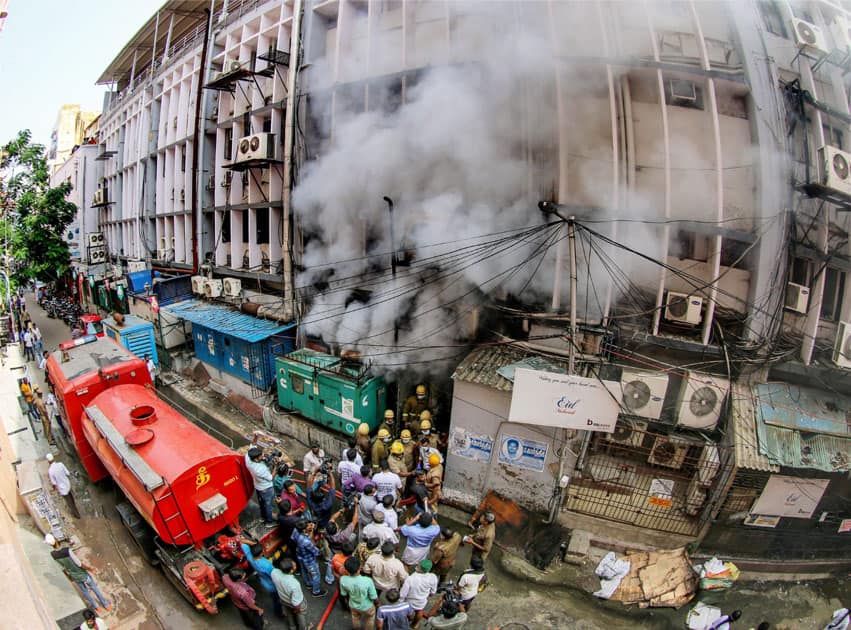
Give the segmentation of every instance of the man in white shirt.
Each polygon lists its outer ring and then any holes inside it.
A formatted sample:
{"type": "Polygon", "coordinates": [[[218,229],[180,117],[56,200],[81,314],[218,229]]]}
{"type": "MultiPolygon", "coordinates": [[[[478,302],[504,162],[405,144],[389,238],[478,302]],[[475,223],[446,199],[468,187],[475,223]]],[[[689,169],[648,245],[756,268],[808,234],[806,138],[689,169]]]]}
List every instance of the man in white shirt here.
{"type": "Polygon", "coordinates": [[[80,516],[71,487],[70,473],[65,465],[61,462],[55,460],[52,453],[47,453],[46,458],[50,464],[48,470],[48,476],[51,483],[58,493],[62,496],[66,503],[69,510],[74,518],[79,519],[80,516]]]}
{"type": "Polygon", "coordinates": [[[402,487],[402,482],[400,476],[394,472],[390,471],[388,461],[385,459],[380,462],[381,472],[373,475],[373,482],[376,486],[376,499],[380,502],[384,496],[389,495],[397,497],[402,487]]]}
{"type": "Polygon", "coordinates": [[[429,596],[437,592],[438,580],[437,575],[430,573],[433,565],[430,559],[424,559],[417,566],[416,571],[409,576],[405,581],[400,592],[400,598],[409,603],[416,613],[412,626],[416,628],[422,618],[427,605],[429,596]]]}
{"type": "Polygon", "coordinates": [[[22,338],[24,343],[25,355],[25,361],[34,361],[36,358],[34,352],[34,338],[32,332],[29,330],[25,330],[22,338]]]}
{"type": "Polygon", "coordinates": [[[310,450],[303,456],[303,470],[306,477],[317,471],[320,467],[325,457],[325,453],[320,447],[319,443],[315,441],[310,441],[310,450]]]}
{"type": "Polygon", "coordinates": [[[87,630],[91,629],[100,630],[108,630],[107,624],[90,609],[85,609],[82,614],[83,614],[84,622],[79,626],[79,630],[87,630]]]}
{"type": "Polygon", "coordinates": [[[338,463],[337,470],[340,477],[341,483],[340,487],[344,489],[345,493],[346,484],[353,475],[359,473],[361,465],[357,464],[356,460],[359,455],[356,448],[351,448],[344,451],[344,458],[338,463]]]}
{"type": "Polygon", "coordinates": [[[362,456],[361,455],[357,448],[357,440],[351,436],[348,440],[347,445],[342,449],[341,456],[341,460],[347,460],[347,450],[354,449],[356,454],[354,460],[358,467],[358,471],[363,464],[362,456]]]}
{"type": "Polygon", "coordinates": [[[386,495],[376,507],[375,509],[384,513],[384,523],[391,529],[395,531],[399,530],[398,519],[398,515],[394,507],[394,497],[391,495],[386,495]]]}
{"type": "Polygon", "coordinates": [[[384,512],[376,508],[372,511],[373,522],[365,526],[362,531],[361,539],[378,538],[382,545],[386,542],[390,542],[397,545],[399,541],[397,534],[389,527],[384,522],[384,512]]]}
{"type": "Polygon", "coordinates": [[[267,524],[275,523],[273,508],[274,497],[273,478],[271,471],[262,458],[262,448],[253,445],[246,454],[245,459],[246,466],[252,476],[257,497],[262,517],[267,524]]]}

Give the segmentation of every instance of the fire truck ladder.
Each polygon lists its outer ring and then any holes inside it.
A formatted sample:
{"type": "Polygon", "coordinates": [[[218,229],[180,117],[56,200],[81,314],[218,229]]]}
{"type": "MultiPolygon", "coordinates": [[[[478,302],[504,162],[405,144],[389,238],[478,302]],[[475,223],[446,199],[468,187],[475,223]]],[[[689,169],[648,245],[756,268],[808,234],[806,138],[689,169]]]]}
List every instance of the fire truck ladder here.
{"type": "Polygon", "coordinates": [[[164,481],[166,492],[159,497],[154,497],[155,506],[157,511],[165,526],[166,530],[171,537],[171,544],[178,545],[177,540],[179,537],[189,534],[190,542],[194,547],[195,541],[190,532],[188,523],[184,516],[170,484],[164,481]],[[173,507],[173,513],[169,516],[165,516],[166,512],[163,508],[165,503],[168,508],[169,501],[173,507]],[[172,522],[177,521],[173,529],[172,522]],[[180,529],[182,526],[182,530],[175,532],[175,529],[180,529]]]}

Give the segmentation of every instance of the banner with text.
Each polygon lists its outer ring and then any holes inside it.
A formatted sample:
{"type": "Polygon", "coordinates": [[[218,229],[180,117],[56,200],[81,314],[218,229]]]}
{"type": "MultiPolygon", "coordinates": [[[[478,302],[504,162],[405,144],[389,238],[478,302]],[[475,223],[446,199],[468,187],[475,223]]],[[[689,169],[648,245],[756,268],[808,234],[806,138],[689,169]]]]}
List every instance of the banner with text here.
{"type": "Polygon", "coordinates": [[[518,368],[515,375],[510,411],[508,421],[513,422],[610,433],[614,431],[620,407],[618,402],[609,391],[614,391],[618,384],[602,382],[596,379],[518,368]]]}

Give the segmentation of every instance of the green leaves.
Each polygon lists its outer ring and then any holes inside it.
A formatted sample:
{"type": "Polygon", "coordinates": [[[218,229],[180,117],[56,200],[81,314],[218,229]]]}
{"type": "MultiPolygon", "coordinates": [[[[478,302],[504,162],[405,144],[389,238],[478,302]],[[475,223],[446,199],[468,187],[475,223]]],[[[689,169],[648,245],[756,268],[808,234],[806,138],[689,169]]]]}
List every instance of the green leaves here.
{"type": "Polygon", "coordinates": [[[78,207],[65,199],[72,189],[71,184],[66,182],[52,188],[49,184],[49,173],[44,146],[31,142],[31,132],[25,129],[0,149],[0,198],[3,204],[4,215],[3,232],[0,236],[8,239],[10,254],[17,262],[13,269],[13,276],[19,285],[33,278],[46,282],[53,282],[70,270],[70,254],[63,236],[66,228],[74,219],[78,207]]]}

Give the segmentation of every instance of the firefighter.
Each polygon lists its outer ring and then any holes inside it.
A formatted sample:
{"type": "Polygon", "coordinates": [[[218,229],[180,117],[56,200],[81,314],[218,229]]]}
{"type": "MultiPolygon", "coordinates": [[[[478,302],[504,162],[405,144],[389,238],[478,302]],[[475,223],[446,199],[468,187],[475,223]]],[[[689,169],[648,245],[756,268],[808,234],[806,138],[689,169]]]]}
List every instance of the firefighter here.
{"type": "Polygon", "coordinates": [[[377,436],[372,445],[371,458],[373,470],[379,470],[381,461],[388,458],[388,447],[391,440],[391,436],[387,429],[382,428],[378,431],[377,436]]]}
{"type": "Polygon", "coordinates": [[[412,439],[411,430],[405,429],[400,433],[400,441],[403,448],[403,453],[402,457],[406,470],[410,472],[414,470],[416,465],[417,445],[412,439]]]}
{"type": "Polygon", "coordinates": [[[390,447],[390,455],[388,459],[388,463],[391,471],[403,478],[410,476],[412,468],[407,468],[405,460],[405,448],[399,440],[395,440],[390,447]]]}
{"type": "Polygon", "coordinates": [[[367,423],[361,423],[357,429],[356,444],[357,451],[358,449],[364,462],[367,462],[371,453],[371,441],[369,436],[370,428],[367,423]]]}
{"type": "Polygon", "coordinates": [[[393,410],[387,409],[384,413],[384,419],[383,423],[379,426],[379,430],[383,428],[387,430],[391,437],[395,437],[396,433],[395,416],[393,410]]]}
{"type": "Polygon", "coordinates": [[[421,384],[416,386],[415,395],[409,396],[406,400],[403,407],[402,420],[415,435],[419,431],[410,425],[417,423],[422,412],[428,410],[428,399],[425,385],[421,384]]]}
{"type": "Polygon", "coordinates": [[[421,430],[421,426],[423,422],[431,423],[432,419],[432,415],[429,410],[425,410],[420,413],[419,417],[413,420],[409,423],[408,427],[411,431],[414,436],[419,436],[421,430]]]}
{"type": "Polygon", "coordinates": [[[430,420],[425,418],[420,421],[420,438],[427,437],[429,446],[435,449],[439,449],[439,437],[437,433],[432,430],[432,424],[430,420]]]}

